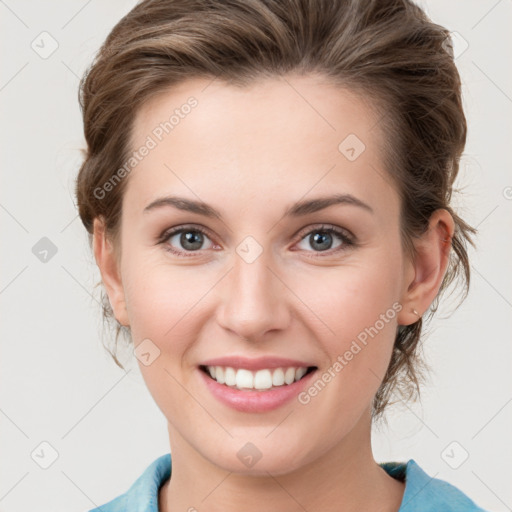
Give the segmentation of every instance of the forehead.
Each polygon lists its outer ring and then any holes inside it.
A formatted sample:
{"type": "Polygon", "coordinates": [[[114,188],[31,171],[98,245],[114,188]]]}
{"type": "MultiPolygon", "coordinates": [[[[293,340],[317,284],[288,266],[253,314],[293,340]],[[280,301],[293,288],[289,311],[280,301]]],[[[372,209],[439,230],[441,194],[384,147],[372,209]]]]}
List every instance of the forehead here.
{"type": "Polygon", "coordinates": [[[353,92],[312,76],[289,76],[280,78],[264,78],[244,87],[237,87],[218,80],[198,78],[183,82],[154,97],[140,108],[134,120],[131,143],[132,150],[137,151],[144,146],[151,147],[131,171],[126,193],[142,206],[157,195],[178,191],[204,199],[214,194],[224,198],[240,197],[240,207],[252,199],[267,200],[268,204],[286,195],[297,200],[312,191],[317,195],[323,192],[345,192],[364,197],[367,202],[383,202],[396,200],[389,178],[383,167],[383,141],[377,114],[371,102],[353,92]]]}

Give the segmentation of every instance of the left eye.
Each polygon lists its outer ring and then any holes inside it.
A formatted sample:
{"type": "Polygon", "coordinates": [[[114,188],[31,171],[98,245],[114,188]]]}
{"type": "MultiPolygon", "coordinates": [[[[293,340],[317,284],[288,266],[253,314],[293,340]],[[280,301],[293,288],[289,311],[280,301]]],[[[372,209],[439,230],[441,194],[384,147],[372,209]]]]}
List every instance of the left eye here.
{"type": "Polygon", "coordinates": [[[350,237],[342,231],[333,227],[322,227],[311,230],[301,239],[301,243],[305,241],[313,247],[316,245],[317,251],[313,252],[323,252],[328,251],[333,248],[333,252],[347,249],[351,246],[355,244],[350,237]],[[341,241],[336,247],[332,248],[333,238],[337,238],[341,241]]]}

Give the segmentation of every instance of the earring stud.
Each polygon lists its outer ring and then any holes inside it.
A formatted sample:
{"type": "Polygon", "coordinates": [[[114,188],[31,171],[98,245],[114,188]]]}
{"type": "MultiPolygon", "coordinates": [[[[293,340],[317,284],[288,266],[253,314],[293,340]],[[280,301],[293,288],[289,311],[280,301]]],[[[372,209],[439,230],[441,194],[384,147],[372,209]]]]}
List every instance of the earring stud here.
{"type": "Polygon", "coordinates": [[[412,309],[412,312],[418,316],[418,318],[421,318],[421,315],[414,309],[412,309]]]}

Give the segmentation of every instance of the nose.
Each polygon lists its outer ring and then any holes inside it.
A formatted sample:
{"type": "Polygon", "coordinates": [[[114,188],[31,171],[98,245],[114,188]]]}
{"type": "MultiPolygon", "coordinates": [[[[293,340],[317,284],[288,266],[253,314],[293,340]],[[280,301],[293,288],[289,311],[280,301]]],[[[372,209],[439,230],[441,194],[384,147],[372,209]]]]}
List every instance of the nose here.
{"type": "Polygon", "coordinates": [[[291,319],[289,299],[293,296],[272,264],[271,258],[264,252],[252,262],[246,261],[236,253],[234,257],[234,266],[224,279],[225,283],[221,290],[221,295],[217,315],[218,323],[225,329],[251,342],[264,341],[268,332],[286,329],[291,319]]]}

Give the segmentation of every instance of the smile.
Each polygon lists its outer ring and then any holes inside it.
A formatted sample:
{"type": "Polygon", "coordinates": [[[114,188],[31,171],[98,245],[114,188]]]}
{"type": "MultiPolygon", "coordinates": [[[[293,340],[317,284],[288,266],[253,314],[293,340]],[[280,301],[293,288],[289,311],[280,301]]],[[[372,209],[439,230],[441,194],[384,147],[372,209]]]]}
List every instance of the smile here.
{"type": "Polygon", "coordinates": [[[244,368],[235,368],[227,366],[205,366],[203,365],[199,368],[218,383],[230,387],[241,390],[243,389],[263,391],[290,385],[302,379],[302,378],[316,369],[314,366],[306,367],[289,367],[267,368],[261,369],[254,371],[244,368]]]}
{"type": "Polygon", "coordinates": [[[280,358],[264,358],[257,360],[250,360],[243,358],[230,357],[209,361],[197,367],[198,375],[204,386],[207,393],[225,406],[246,413],[263,413],[272,411],[293,402],[300,393],[306,388],[317,373],[318,367],[280,358]]]}

